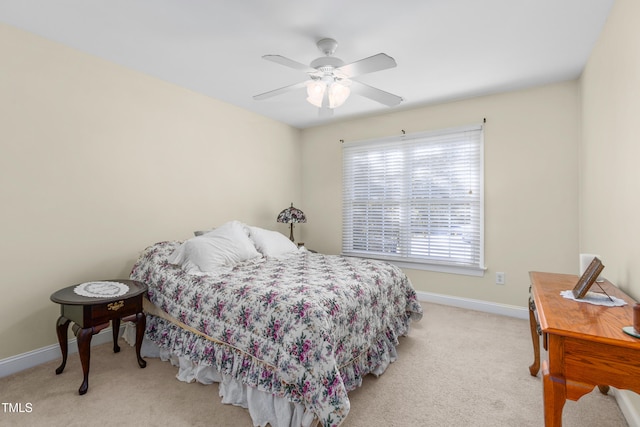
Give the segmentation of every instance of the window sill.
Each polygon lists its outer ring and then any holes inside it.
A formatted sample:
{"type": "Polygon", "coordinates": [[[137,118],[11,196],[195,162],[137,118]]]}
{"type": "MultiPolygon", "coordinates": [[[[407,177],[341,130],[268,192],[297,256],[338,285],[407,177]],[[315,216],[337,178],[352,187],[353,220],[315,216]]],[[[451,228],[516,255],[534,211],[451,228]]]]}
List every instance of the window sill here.
{"type": "Polygon", "coordinates": [[[344,256],[365,258],[381,260],[395,265],[401,268],[439,272],[471,276],[479,277],[483,277],[487,267],[471,267],[440,264],[436,264],[419,262],[403,261],[396,259],[371,256],[367,256],[363,254],[343,254],[344,256]]]}

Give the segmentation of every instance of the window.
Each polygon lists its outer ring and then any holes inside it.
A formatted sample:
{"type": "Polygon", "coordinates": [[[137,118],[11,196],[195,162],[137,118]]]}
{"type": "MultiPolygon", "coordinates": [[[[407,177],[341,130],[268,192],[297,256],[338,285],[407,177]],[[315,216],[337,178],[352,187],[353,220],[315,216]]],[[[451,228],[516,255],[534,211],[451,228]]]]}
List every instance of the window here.
{"type": "Polygon", "coordinates": [[[343,144],[343,235],[342,250],[344,255],[384,259],[406,267],[458,273],[481,276],[484,270],[483,235],[483,127],[476,126],[374,140],[347,143],[343,144]]]}

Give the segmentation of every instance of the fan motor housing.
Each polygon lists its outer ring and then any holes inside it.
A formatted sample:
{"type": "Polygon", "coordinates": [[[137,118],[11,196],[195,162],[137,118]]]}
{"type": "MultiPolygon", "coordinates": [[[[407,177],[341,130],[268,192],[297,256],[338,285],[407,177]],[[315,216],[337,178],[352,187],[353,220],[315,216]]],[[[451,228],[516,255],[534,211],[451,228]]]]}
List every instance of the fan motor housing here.
{"type": "Polygon", "coordinates": [[[315,69],[319,70],[324,67],[338,68],[346,64],[339,58],[328,56],[324,56],[326,57],[321,57],[316,59],[311,62],[310,66],[315,69]]]}

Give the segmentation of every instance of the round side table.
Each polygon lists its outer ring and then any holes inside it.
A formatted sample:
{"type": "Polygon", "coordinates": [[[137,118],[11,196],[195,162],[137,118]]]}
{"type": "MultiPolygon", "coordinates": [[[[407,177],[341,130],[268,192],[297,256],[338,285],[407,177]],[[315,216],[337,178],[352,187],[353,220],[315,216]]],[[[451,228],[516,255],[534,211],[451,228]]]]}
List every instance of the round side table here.
{"type": "Polygon", "coordinates": [[[120,349],[117,343],[121,321],[132,321],[136,323],[136,356],[140,368],[146,367],[146,361],[139,355],[146,323],[146,317],[143,311],[143,303],[142,298],[149,288],[145,284],[131,280],[104,280],[99,282],[115,282],[127,285],[129,289],[125,294],[115,297],[92,297],[79,295],[73,291],[78,285],[70,286],[59,290],[51,295],[50,300],[60,305],[60,315],[56,324],[56,330],[62,354],[62,363],[56,370],[56,374],[62,374],[66,364],[68,351],[67,335],[69,322],[74,322],[72,329],[77,338],[79,352],[84,378],[79,390],[79,395],[84,395],[88,389],[88,378],[90,362],[90,345],[92,336],[108,326],[111,320],[113,332],[113,350],[116,354],[120,349]]]}

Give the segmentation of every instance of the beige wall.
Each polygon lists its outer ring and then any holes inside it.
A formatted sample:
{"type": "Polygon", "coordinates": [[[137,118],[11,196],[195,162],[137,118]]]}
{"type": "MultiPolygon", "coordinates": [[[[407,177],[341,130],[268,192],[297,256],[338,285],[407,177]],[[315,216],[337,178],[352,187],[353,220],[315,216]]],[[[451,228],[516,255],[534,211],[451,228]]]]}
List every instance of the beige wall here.
{"type": "MultiPolygon", "coordinates": [[[[640,208],[640,168],[637,163],[640,156],[639,120],[640,114],[640,3],[636,0],[617,0],[596,45],[593,50],[580,82],[582,94],[582,143],[580,149],[580,247],[582,251],[600,254],[605,266],[604,275],[636,299],[640,300],[640,245],[637,240],[640,235],[640,225],[636,218],[640,208]]],[[[632,420],[640,411],[640,395],[627,391],[620,392],[627,403],[632,420]]]]}
{"type": "Polygon", "coordinates": [[[600,254],[605,266],[604,275],[636,299],[640,299],[640,244],[637,240],[640,236],[640,223],[637,219],[640,209],[640,135],[640,2],[633,0],[617,0],[611,12],[606,25],[594,49],[581,79],[583,103],[582,138],[580,172],[580,247],[582,251],[600,254]]]}
{"type": "Polygon", "coordinates": [[[487,271],[483,278],[406,269],[416,290],[524,307],[527,303],[530,270],[578,273],[578,151],[580,124],[580,100],[578,83],[574,81],[526,90],[392,113],[303,130],[303,203],[309,222],[304,226],[307,246],[329,253],[339,253],[341,249],[341,183],[342,173],[341,140],[350,141],[399,134],[404,129],[407,133],[479,123],[486,117],[485,141],[485,260],[487,271]],[[506,272],[506,285],[495,285],[496,271],[506,272]]]}
{"type": "Polygon", "coordinates": [[[301,131],[0,24],[0,154],[1,240],[0,359],[55,343],[56,306],[48,296],[59,287],[97,278],[126,277],[139,251],[156,240],[189,238],[191,231],[234,218],[287,232],[273,222],[274,215],[292,200],[308,214],[309,222],[296,230],[296,237],[314,249],[330,253],[340,253],[341,223],[341,140],[350,141],[482,122],[486,116],[485,155],[486,277],[482,278],[407,270],[417,290],[520,306],[526,306],[529,270],[577,272],[577,253],[591,251],[603,255],[606,276],[640,299],[638,248],[634,241],[639,226],[630,217],[640,206],[637,138],[632,139],[633,118],[640,116],[639,4],[632,0],[618,0],[581,80],[404,111],[396,109],[378,117],[357,119],[301,131]],[[495,271],[507,272],[505,286],[494,285],[495,271]]]}
{"type": "Polygon", "coordinates": [[[57,343],[54,325],[60,309],[48,299],[56,289],[84,281],[108,278],[126,278],[140,250],[157,241],[188,238],[193,230],[214,226],[232,218],[286,232],[274,222],[277,213],[291,202],[301,203],[299,130],[81,53],[4,25],[0,25],[0,230],[0,359],[57,343]]]}

